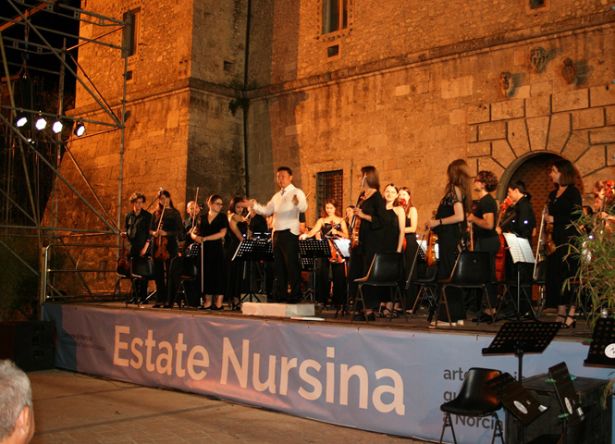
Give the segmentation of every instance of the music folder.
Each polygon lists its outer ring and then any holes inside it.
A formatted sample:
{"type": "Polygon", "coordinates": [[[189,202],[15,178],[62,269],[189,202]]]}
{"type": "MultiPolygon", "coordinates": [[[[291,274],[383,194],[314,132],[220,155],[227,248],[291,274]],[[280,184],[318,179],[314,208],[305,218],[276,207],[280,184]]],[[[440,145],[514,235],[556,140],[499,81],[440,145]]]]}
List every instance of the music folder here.
{"type": "Polygon", "coordinates": [[[530,244],[528,239],[523,238],[519,237],[512,233],[502,233],[509,247],[509,251],[514,263],[519,263],[521,262],[534,264],[536,261],[530,244]]]}

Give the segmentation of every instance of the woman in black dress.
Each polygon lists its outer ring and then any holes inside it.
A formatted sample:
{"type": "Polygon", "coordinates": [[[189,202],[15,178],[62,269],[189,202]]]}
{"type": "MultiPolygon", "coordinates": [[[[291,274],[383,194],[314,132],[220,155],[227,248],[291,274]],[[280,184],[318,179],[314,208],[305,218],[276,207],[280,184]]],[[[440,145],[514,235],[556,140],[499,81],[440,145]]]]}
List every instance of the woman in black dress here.
{"type": "MultiPolygon", "coordinates": [[[[375,254],[381,252],[385,252],[383,238],[384,234],[383,225],[383,220],[385,212],[385,202],[379,190],[380,185],[377,171],[374,166],[363,166],[361,170],[361,185],[362,195],[359,205],[354,209],[353,232],[353,245],[351,253],[350,280],[352,285],[354,279],[364,276],[367,272],[375,254]]],[[[364,294],[365,302],[364,313],[355,315],[356,320],[368,319],[373,321],[375,317],[373,311],[378,303],[377,293],[371,288],[365,288],[364,294]]],[[[356,283],[351,288],[351,295],[356,293],[356,283]]]]}
{"type": "Polygon", "coordinates": [[[202,309],[223,310],[223,299],[226,285],[227,263],[225,259],[223,240],[227,232],[229,223],[226,214],[222,211],[223,201],[220,195],[214,194],[209,198],[208,203],[209,211],[205,214],[201,214],[197,225],[191,234],[193,240],[202,244],[204,259],[204,300],[202,309]]]}
{"type": "MultiPolygon", "coordinates": [[[[429,220],[428,225],[438,236],[439,259],[438,264],[438,278],[443,279],[449,277],[453,269],[461,244],[465,241],[466,231],[466,223],[465,214],[471,210],[471,197],[469,168],[464,159],[458,159],[450,163],[447,170],[448,182],[444,190],[445,194],[441,200],[434,219],[429,220]]],[[[463,292],[457,289],[448,289],[447,296],[452,325],[462,325],[465,318],[465,310],[463,292]]],[[[440,321],[448,322],[447,315],[444,307],[440,307],[438,317],[440,321]]]]}
{"type": "Polygon", "coordinates": [[[318,281],[316,285],[318,290],[316,293],[317,302],[323,306],[326,304],[331,288],[332,290],[332,304],[338,308],[345,304],[346,300],[346,283],[345,260],[338,252],[333,244],[333,240],[341,238],[348,239],[349,235],[347,226],[345,220],[341,217],[337,204],[334,200],[328,199],[325,203],[323,216],[319,218],[313,228],[307,233],[300,236],[300,239],[306,239],[316,236],[321,239],[328,239],[332,255],[330,259],[324,258],[317,272],[318,281]]]}
{"type": "Polygon", "coordinates": [[[564,285],[566,280],[576,274],[578,267],[578,259],[572,255],[568,255],[569,245],[579,233],[575,227],[571,224],[579,218],[582,204],[581,192],[574,185],[577,175],[572,163],[562,158],[554,162],[549,173],[551,179],[558,188],[549,194],[548,203],[548,213],[545,217],[545,222],[553,224],[552,237],[556,249],[549,257],[550,264],[547,268],[546,287],[548,299],[557,299],[558,320],[565,328],[574,327],[576,323],[574,317],[576,309],[574,292],[569,285],[564,285]]]}
{"type": "Polygon", "coordinates": [[[242,279],[245,262],[241,260],[232,260],[241,241],[247,238],[249,220],[246,219],[247,210],[244,204],[245,197],[234,196],[229,205],[228,215],[229,227],[224,244],[228,270],[228,274],[226,296],[231,305],[231,310],[239,310],[240,306],[241,293],[243,288],[243,279],[242,279]]]}
{"type": "Polygon", "coordinates": [[[169,192],[161,189],[158,194],[158,202],[157,209],[153,214],[150,231],[153,241],[154,270],[156,286],[156,304],[152,307],[157,308],[164,307],[169,309],[173,306],[179,285],[179,279],[181,272],[181,261],[178,256],[179,248],[178,242],[184,238],[184,228],[180,213],[174,206],[169,192]]]}
{"type": "MultiPolygon", "coordinates": [[[[473,224],[474,250],[489,253],[491,281],[495,281],[495,257],[500,248],[500,242],[498,234],[496,230],[496,223],[498,216],[498,205],[496,201],[490,193],[496,190],[498,184],[498,180],[494,173],[490,171],[483,170],[479,171],[473,182],[473,188],[478,199],[471,212],[468,216],[468,222],[473,224]]],[[[490,322],[495,317],[497,298],[497,287],[493,283],[487,286],[491,309],[487,308],[481,313],[481,303],[482,293],[474,292],[475,300],[470,308],[477,312],[477,320],[490,322]]]]}
{"type": "MultiPolygon", "coordinates": [[[[405,235],[404,262],[404,277],[407,282],[410,272],[413,271],[412,279],[416,279],[418,275],[418,268],[415,264],[414,270],[410,270],[417,256],[419,247],[416,234],[418,226],[418,212],[412,201],[412,195],[408,187],[400,187],[399,192],[399,201],[406,214],[406,218],[404,231],[405,235]]],[[[416,296],[417,290],[414,285],[410,287],[405,295],[406,301],[406,307],[411,307],[416,296]]]]}

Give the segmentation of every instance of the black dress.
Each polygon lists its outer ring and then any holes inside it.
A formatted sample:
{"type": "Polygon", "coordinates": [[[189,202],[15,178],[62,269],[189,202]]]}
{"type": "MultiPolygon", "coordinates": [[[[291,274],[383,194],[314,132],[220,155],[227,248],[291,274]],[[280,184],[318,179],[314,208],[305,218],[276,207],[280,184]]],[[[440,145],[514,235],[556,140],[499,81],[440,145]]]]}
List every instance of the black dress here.
{"type": "MultiPolygon", "coordinates": [[[[438,263],[438,279],[444,279],[449,277],[454,267],[458,252],[466,231],[466,221],[462,222],[438,226],[433,229],[438,236],[438,250],[439,254],[438,263]]],[[[465,319],[465,310],[463,293],[460,289],[448,288],[447,295],[451,322],[455,322],[461,319],[465,319]]],[[[435,218],[438,219],[446,218],[454,215],[454,205],[459,201],[454,191],[450,191],[441,200],[437,210],[435,218]]],[[[442,321],[449,322],[445,310],[441,305],[438,315],[438,319],[442,321]]]]}
{"type": "MultiPolygon", "coordinates": [[[[326,304],[329,295],[331,294],[331,304],[337,307],[344,305],[346,301],[347,289],[345,273],[345,263],[332,262],[327,258],[321,258],[320,263],[318,277],[316,297],[318,303],[326,304]]],[[[326,239],[334,226],[337,230],[341,230],[339,225],[333,225],[329,223],[324,223],[321,228],[321,235],[322,239],[326,239]]],[[[335,248],[332,244],[330,248],[335,248]]]]}
{"type": "MultiPolygon", "coordinates": [[[[223,238],[210,241],[204,241],[202,245],[204,258],[204,294],[211,295],[221,295],[225,292],[227,281],[227,264],[224,251],[223,238]]],[[[201,215],[197,225],[196,234],[201,237],[209,236],[218,233],[224,229],[228,229],[228,220],[226,214],[220,213],[209,223],[208,214],[201,215]]]]}
{"type": "Polygon", "coordinates": [[[180,213],[174,208],[168,207],[164,211],[161,225],[160,222],[160,214],[157,210],[153,215],[150,230],[157,231],[159,224],[161,230],[167,232],[166,241],[166,248],[169,255],[169,259],[164,261],[157,258],[158,244],[155,238],[153,251],[154,259],[154,270],[156,286],[156,300],[158,305],[164,303],[168,306],[172,306],[176,297],[179,284],[179,279],[181,274],[182,262],[180,256],[178,258],[179,240],[183,240],[184,232],[183,224],[180,213]]]}
{"type": "MultiPolygon", "coordinates": [[[[353,280],[364,276],[367,272],[375,254],[379,252],[385,252],[384,245],[384,236],[383,221],[386,211],[385,202],[380,192],[376,191],[368,198],[361,202],[359,206],[364,213],[372,217],[372,221],[360,220],[358,244],[351,252],[351,259],[349,277],[351,295],[355,296],[357,287],[353,280]]],[[[366,287],[364,293],[366,308],[375,308],[378,303],[377,291],[370,287],[366,287]]]]}
{"type": "MultiPolygon", "coordinates": [[[[410,272],[412,271],[412,280],[416,279],[418,275],[419,262],[418,257],[418,251],[419,245],[418,245],[416,233],[405,233],[404,267],[404,277],[407,281],[410,277],[410,272]],[[413,262],[416,261],[416,263],[413,270],[412,270],[413,262]]],[[[417,292],[417,287],[413,285],[409,287],[405,296],[406,300],[406,307],[411,307],[414,302],[417,292]]],[[[409,217],[406,220],[406,227],[410,227],[412,223],[409,217]]]]}
{"type": "Polygon", "coordinates": [[[383,226],[383,241],[382,252],[396,252],[399,240],[399,235],[400,231],[398,217],[394,210],[395,209],[386,209],[384,215],[382,224],[383,226]]]}
{"type": "MultiPolygon", "coordinates": [[[[226,259],[228,262],[228,275],[226,295],[228,301],[235,302],[240,298],[243,287],[243,279],[244,261],[238,259],[233,261],[232,260],[239,245],[240,241],[235,234],[228,228],[224,246],[226,253],[226,259]]],[[[237,227],[244,240],[246,238],[248,230],[248,222],[244,221],[237,222],[237,227]]]]}
{"type": "MultiPolygon", "coordinates": [[[[485,214],[493,213],[494,227],[491,229],[485,229],[474,224],[473,229],[475,240],[475,251],[485,252],[489,253],[490,265],[489,273],[492,281],[495,281],[495,257],[500,248],[500,242],[499,237],[495,229],[495,222],[498,218],[498,206],[496,200],[489,194],[485,194],[476,204],[473,210],[473,215],[482,219],[485,214]]],[[[495,308],[497,301],[497,287],[491,283],[487,288],[491,306],[495,308]]],[[[474,292],[475,298],[474,302],[470,308],[480,312],[482,293],[474,292]]]]}
{"type": "Polygon", "coordinates": [[[578,189],[570,184],[558,198],[555,190],[549,194],[548,205],[549,214],[553,217],[553,227],[552,238],[556,246],[556,250],[548,258],[546,282],[547,302],[548,306],[574,304],[574,291],[562,288],[565,280],[575,275],[578,269],[578,258],[573,255],[568,255],[569,246],[575,236],[579,234],[575,227],[570,224],[579,218],[582,204],[582,198],[578,189]]]}

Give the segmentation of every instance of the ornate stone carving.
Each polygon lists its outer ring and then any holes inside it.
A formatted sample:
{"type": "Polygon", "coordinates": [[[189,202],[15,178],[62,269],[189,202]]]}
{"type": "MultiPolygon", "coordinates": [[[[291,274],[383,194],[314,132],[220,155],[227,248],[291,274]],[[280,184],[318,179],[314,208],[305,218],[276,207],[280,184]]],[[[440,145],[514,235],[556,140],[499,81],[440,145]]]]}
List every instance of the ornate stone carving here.
{"type": "Polygon", "coordinates": [[[530,50],[530,63],[535,73],[539,73],[543,72],[549,60],[549,53],[542,47],[535,47],[530,50]]]}
{"type": "Polygon", "coordinates": [[[512,96],[514,92],[514,82],[512,74],[509,72],[501,72],[499,78],[499,84],[500,92],[502,96],[507,98],[512,96]]]}

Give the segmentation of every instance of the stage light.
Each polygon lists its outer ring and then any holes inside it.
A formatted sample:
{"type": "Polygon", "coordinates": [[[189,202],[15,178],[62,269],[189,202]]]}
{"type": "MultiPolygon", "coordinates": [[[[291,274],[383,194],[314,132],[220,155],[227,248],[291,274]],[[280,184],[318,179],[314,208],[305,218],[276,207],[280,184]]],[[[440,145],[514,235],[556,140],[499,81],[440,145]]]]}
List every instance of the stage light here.
{"type": "Polygon", "coordinates": [[[25,126],[28,121],[28,118],[24,115],[20,116],[19,116],[16,121],[16,126],[19,128],[25,126]]]}
{"type": "Polygon", "coordinates": [[[63,125],[61,121],[59,120],[58,120],[54,122],[52,126],[52,130],[55,134],[59,134],[62,130],[63,129],[63,125]]]}
{"type": "Polygon", "coordinates": [[[39,116],[36,121],[35,124],[36,129],[40,131],[41,130],[45,129],[47,125],[47,122],[45,118],[41,116],[39,116]]]}
{"type": "Polygon", "coordinates": [[[84,123],[79,121],[79,122],[76,123],[73,133],[78,137],[79,137],[83,136],[86,132],[86,129],[84,123]]]}

